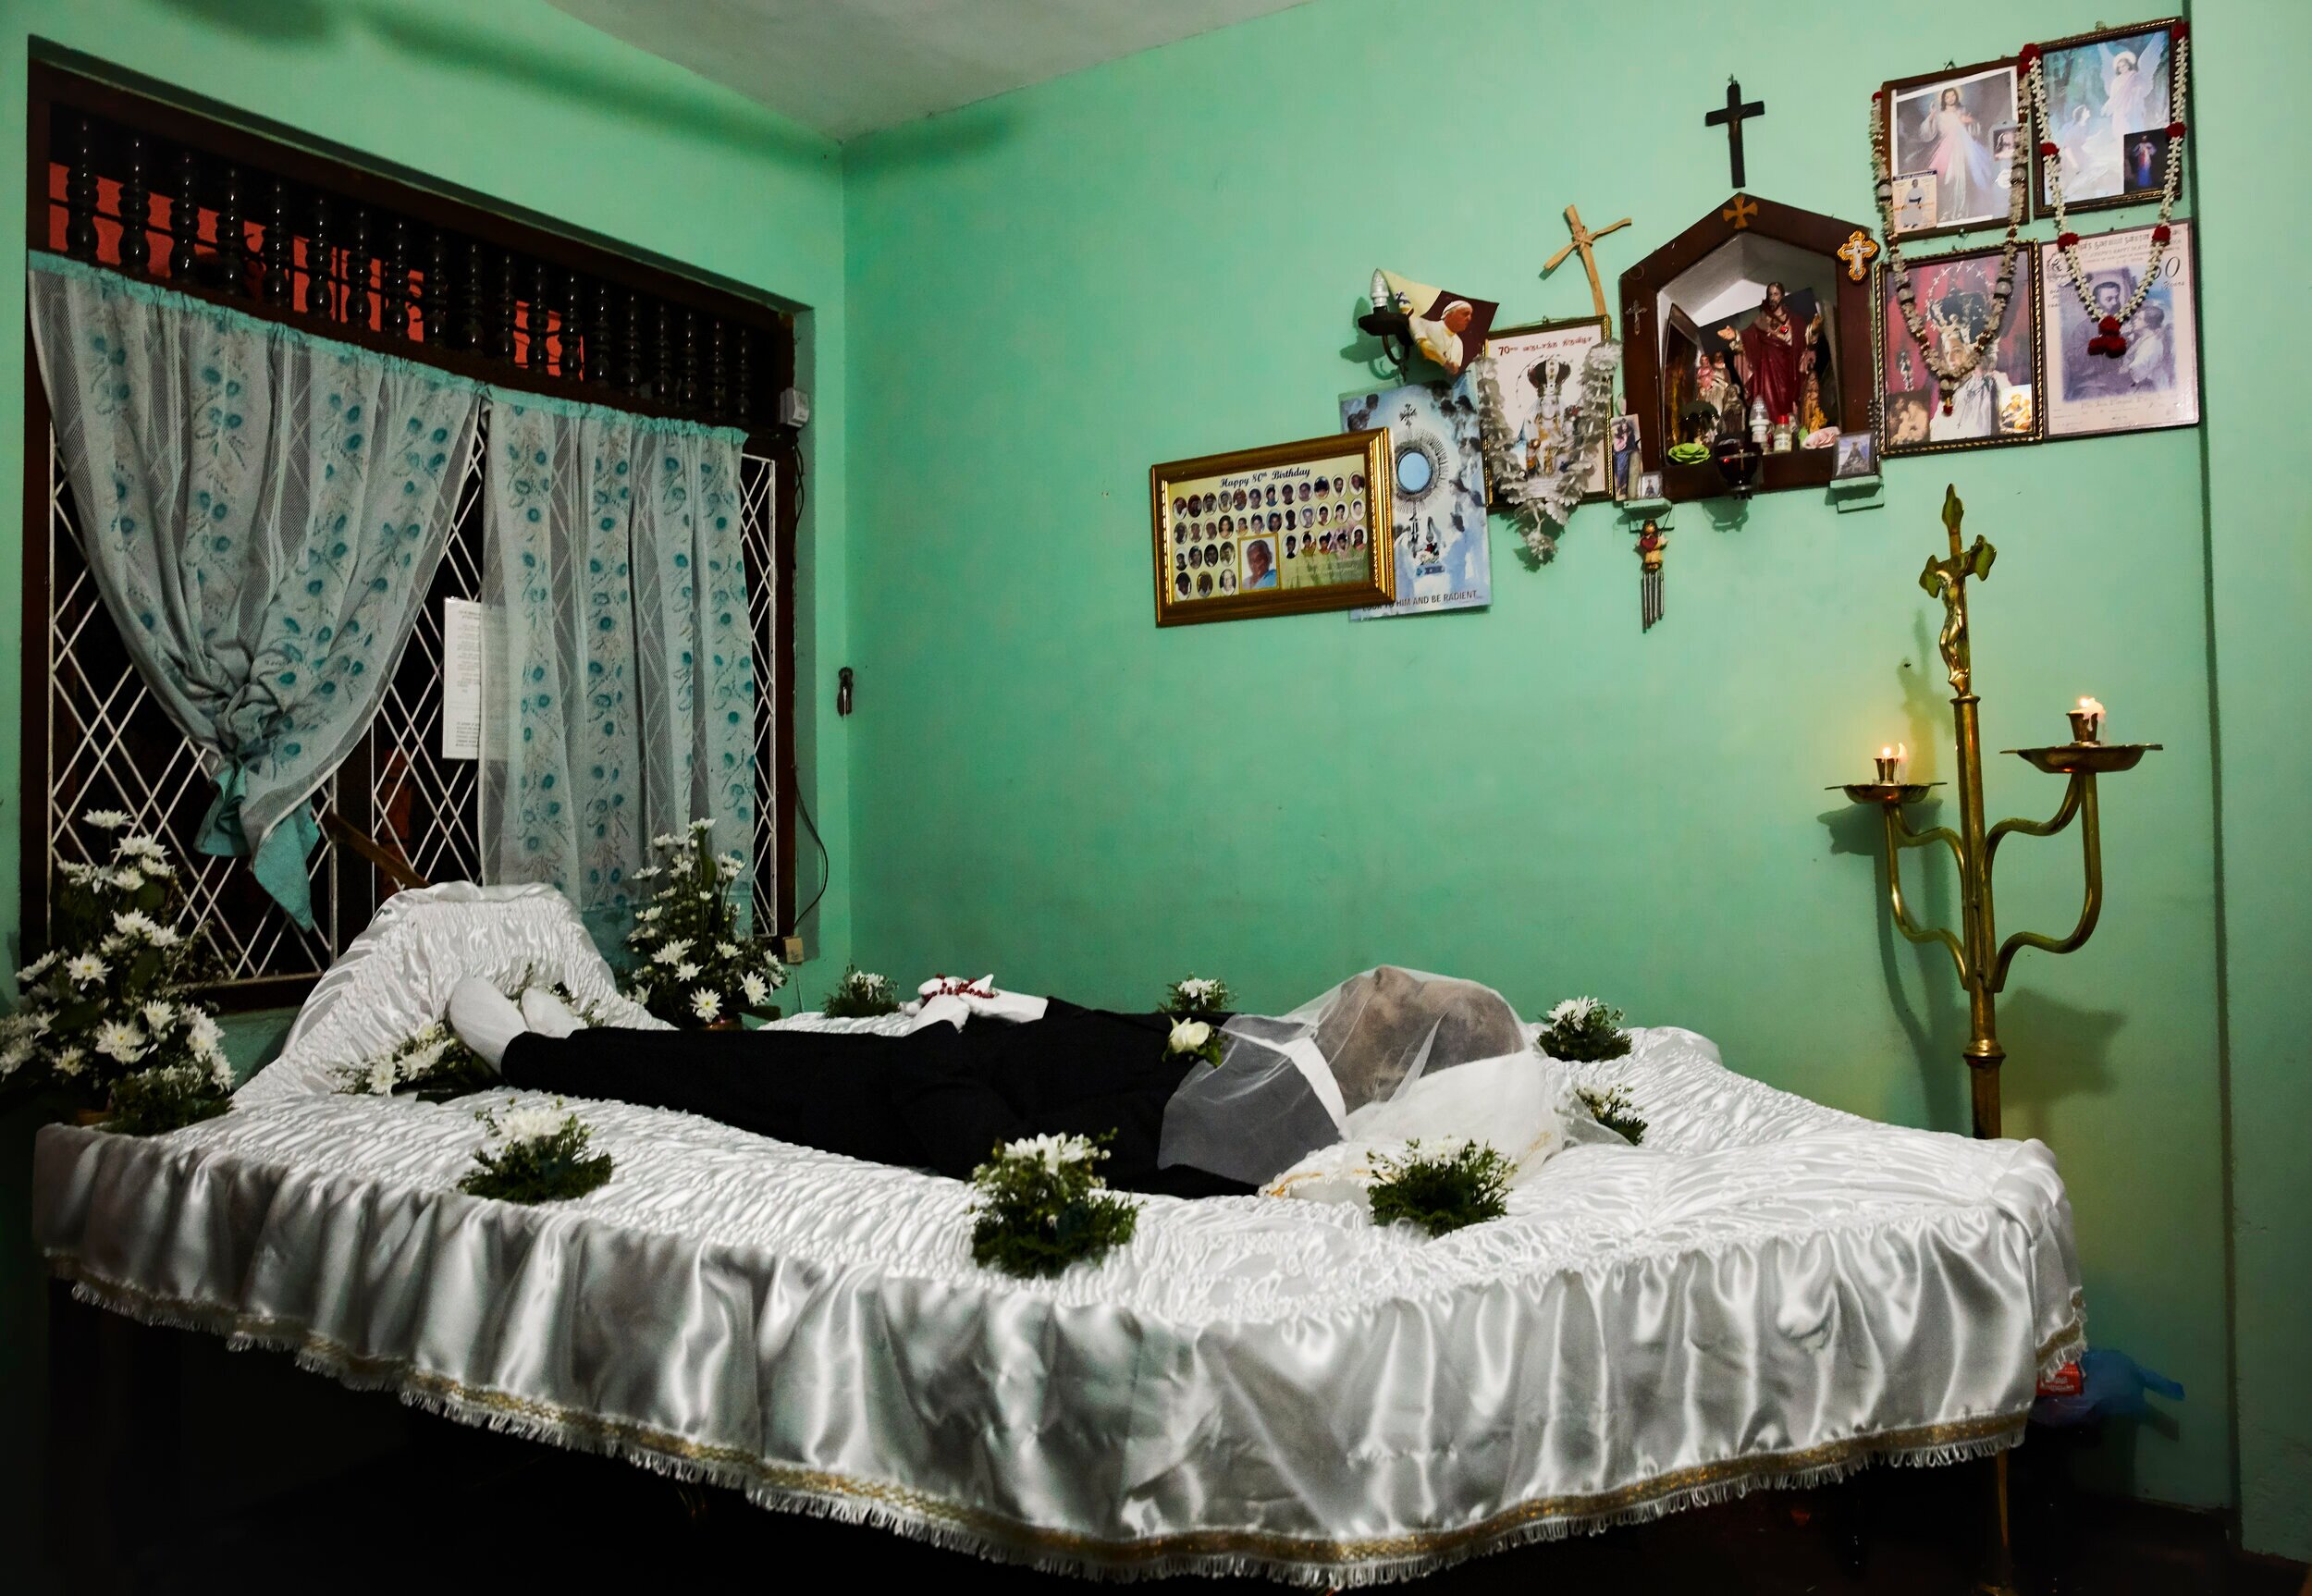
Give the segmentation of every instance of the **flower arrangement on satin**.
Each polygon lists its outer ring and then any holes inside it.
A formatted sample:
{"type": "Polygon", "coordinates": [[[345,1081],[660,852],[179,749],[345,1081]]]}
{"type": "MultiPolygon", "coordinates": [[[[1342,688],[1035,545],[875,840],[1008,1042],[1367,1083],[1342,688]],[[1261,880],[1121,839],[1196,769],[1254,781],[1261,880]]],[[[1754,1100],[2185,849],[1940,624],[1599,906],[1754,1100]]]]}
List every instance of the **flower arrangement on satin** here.
{"type": "Polygon", "coordinates": [[[1631,1039],[1624,1028],[1623,1012],[1587,996],[1567,999],[1552,1008],[1544,1017],[1536,1046],[1551,1057],[1568,1062],[1598,1062],[1622,1057],[1631,1051],[1631,1039]]]}
{"type": "Polygon", "coordinates": [[[658,1018],[678,1027],[695,1029],[735,1025],[743,1014],[776,1017],[769,1000],[789,976],[769,937],[742,937],[731,889],[744,868],[737,853],[716,855],[707,846],[714,821],[695,818],[683,834],[658,836],[652,844],[665,861],[634,872],[635,882],[663,881],[637,912],[628,940],[635,963],[625,977],[624,993],[658,1018]]]}
{"type": "Polygon", "coordinates": [[[550,1104],[525,1104],[510,1098],[503,1111],[479,1111],[475,1116],[489,1133],[484,1146],[475,1153],[474,1167],[459,1182],[459,1189],[471,1195],[518,1203],[539,1203],[584,1197],[608,1183],[615,1165],[610,1155],[590,1151],[591,1131],[557,1099],[550,1104]]]}
{"type": "Polygon", "coordinates": [[[975,1169],[970,1184],[974,1195],[973,1258],[978,1264],[1019,1277],[1054,1275],[1081,1260],[1096,1258],[1133,1239],[1138,1207],[1108,1191],[1094,1166],[1109,1155],[1098,1141],[1084,1136],[1046,1135],[1015,1141],[994,1148],[990,1161],[975,1169]]]}
{"type": "Polygon", "coordinates": [[[1224,1054],[1221,1032],[1207,1022],[1185,1014],[1174,1022],[1167,1039],[1166,1054],[1185,1061],[1190,1058],[1200,1059],[1211,1067],[1218,1069],[1224,1054]]]}
{"type": "Polygon", "coordinates": [[[847,966],[843,976],[830,991],[822,1008],[822,1013],[829,1018],[871,1018],[895,1013],[901,1006],[894,984],[888,976],[875,973],[859,971],[855,966],[847,966]]]}
{"type": "Polygon", "coordinates": [[[1604,1090],[1577,1086],[1576,1094],[1593,1120],[1605,1128],[1614,1132],[1634,1146],[1641,1144],[1647,1128],[1647,1122],[1638,1114],[1626,1088],[1618,1086],[1604,1090]]]}
{"type": "Polygon", "coordinates": [[[1408,1143],[1404,1156],[1374,1159],[1374,1180],[1370,1188],[1371,1216],[1376,1224],[1413,1223],[1433,1238],[1506,1213],[1506,1195],[1516,1167],[1507,1158],[1484,1142],[1471,1140],[1448,1152],[1422,1152],[1419,1141],[1408,1143]]]}
{"type": "Polygon", "coordinates": [[[55,946],[18,972],[19,1010],[0,1024],[0,1087],[14,1091],[57,1090],[88,1109],[114,1102],[119,1083],[156,1071],[183,1072],[143,1088],[143,1120],[150,1121],[159,1102],[194,1096],[217,1105],[194,1118],[220,1111],[234,1082],[216,1019],[208,1008],[184,995],[199,973],[200,957],[175,926],[183,898],[166,849],[117,811],[94,811],[82,817],[92,829],[117,833],[108,862],[60,865],[62,882],[52,922],[55,946]]]}
{"type": "Polygon", "coordinates": [[[1170,985],[1161,1012],[1176,1015],[1186,1015],[1228,1012],[1233,999],[1232,991],[1224,979],[1191,976],[1170,985]]]}
{"type": "Polygon", "coordinates": [[[190,1064],[158,1066],[119,1078],[112,1087],[106,1117],[100,1127],[111,1133],[132,1136],[160,1135],[224,1114],[231,1108],[229,1096],[220,1089],[215,1074],[190,1064]]]}
{"type": "Polygon", "coordinates": [[[389,1051],[344,1070],[339,1089],[351,1094],[382,1096],[407,1095],[429,1101],[445,1101],[489,1087],[497,1082],[498,1073],[462,1041],[444,1021],[433,1022],[389,1051]]]}

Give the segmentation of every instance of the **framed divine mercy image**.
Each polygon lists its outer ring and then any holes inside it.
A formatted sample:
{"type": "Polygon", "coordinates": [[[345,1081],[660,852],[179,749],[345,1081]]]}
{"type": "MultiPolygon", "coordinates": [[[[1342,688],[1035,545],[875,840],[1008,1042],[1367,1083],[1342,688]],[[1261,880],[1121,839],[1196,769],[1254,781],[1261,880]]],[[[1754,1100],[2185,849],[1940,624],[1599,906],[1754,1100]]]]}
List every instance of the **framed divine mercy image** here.
{"type": "Polygon", "coordinates": [[[1396,592],[1388,431],[1378,428],[1153,465],[1150,474],[1157,625],[1167,626],[1390,604],[1396,592]]]}

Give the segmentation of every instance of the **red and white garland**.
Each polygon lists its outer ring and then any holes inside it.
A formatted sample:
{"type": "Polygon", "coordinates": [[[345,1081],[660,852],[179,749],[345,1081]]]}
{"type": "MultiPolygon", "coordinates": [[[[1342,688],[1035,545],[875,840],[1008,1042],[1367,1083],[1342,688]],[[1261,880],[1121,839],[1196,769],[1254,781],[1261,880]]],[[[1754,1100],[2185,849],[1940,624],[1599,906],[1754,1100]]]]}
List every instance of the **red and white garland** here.
{"type": "MultiPolygon", "coordinates": [[[[2189,46],[2187,24],[2179,20],[2169,29],[2173,49],[2168,147],[2158,224],[2152,228],[2149,258],[2128,303],[2116,313],[2100,314],[2078,257],[2079,236],[2069,228],[2062,189],[2060,152],[2050,137],[2036,144],[2048,173],[2058,233],[2055,244],[2064,262],[2072,291],[2097,331],[2088,342],[2088,352],[2118,359],[2128,348],[2122,326],[2137,313],[2156,281],[2171,235],[2171,219],[2179,194],[2184,140],[2189,46]]],[[[2049,131],[2044,55],[2040,45],[2026,45],[2018,57],[2027,80],[2033,114],[2043,133],[2049,131]]]]}
{"type": "MultiPolygon", "coordinates": [[[[2014,284],[2016,256],[2027,180],[2027,164],[2018,156],[2009,162],[2010,209],[1999,267],[1986,324],[1954,362],[1945,364],[1937,334],[1918,311],[1916,293],[1891,215],[1892,185],[1883,92],[1873,92],[1870,131],[1876,200],[1879,210],[1888,270],[1898,307],[1928,370],[1937,377],[1942,413],[1952,414],[1954,391],[1973,374],[2003,332],[2014,284]]],[[[2023,147],[2025,129],[2018,129],[2018,148],[2023,147]]]]}

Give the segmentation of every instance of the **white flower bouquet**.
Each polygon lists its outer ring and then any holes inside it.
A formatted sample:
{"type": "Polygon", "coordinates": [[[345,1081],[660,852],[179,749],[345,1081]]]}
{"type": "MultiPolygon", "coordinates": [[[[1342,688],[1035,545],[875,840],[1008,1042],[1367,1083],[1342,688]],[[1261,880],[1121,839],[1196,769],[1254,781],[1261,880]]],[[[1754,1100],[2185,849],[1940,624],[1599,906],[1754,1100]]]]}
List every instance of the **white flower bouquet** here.
{"type": "Polygon", "coordinates": [[[1224,1044],[1219,1030],[1204,1021],[1184,1015],[1174,1021],[1167,1039],[1167,1054],[1177,1057],[1199,1059],[1216,1070],[1223,1061],[1224,1044]]]}
{"type": "Polygon", "coordinates": [[[637,913],[628,939],[633,964],[624,981],[624,993],[655,1015],[678,1027],[699,1029],[736,1025],[743,1014],[776,1017],[769,997],[787,981],[788,973],[768,937],[741,937],[731,889],[742,874],[743,863],[737,854],[716,855],[707,846],[714,822],[698,818],[683,836],[662,835],[653,841],[665,862],[634,873],[637,882],[662,882],[637,913]]]}
{"type": "Polygon", "coordinates": [[[1232,1002],[1231,989],[1224,979],[1191,976],[1171,984],[1162,1012],[1177,1015],[1227,1012],[1232,1002]]]}
{"type": "Polygon", "coordinates": [[[1624,1013],[1594,998],[1584,996],[1561,1001],[1545,1014],[1536,1046],[1550,1057],[1569,1062],[1599,1062],[1626,1056],[1631,1050],[1631,1038],[1623,1027],[1624,1013]]]}
{"type": "Polygon", "coordinates": [[[460,1181],[460,1189],[471,1195],[520,1203],[535,1203],[584,1197],[609,1181],[615,1165],[611,1156],[590,1150],[591,1129],[556,1099],[551,1104],[525,1103],[511,1098],[504,1109],[495,1111],[485,1110],[475,1115],[488,1133],[484,1146],[475,1153],[474,1167],[460,1181]]]}
{"type": "Polygon", "coordinates": [[[18,973],[21,997],[18,1012],[0,1023],[0,1087],[18,1091],[57,1090],[84,1107],[122,1109],[118,1086],[133,1077],[154,1076],[127,1095],[139,1106],[129,1116],[144,1130],[175,1128],[162,1120],[188,1123],[218,1111],[234,1084],[219,1025],[211,1009],[185,996],[199,971],[196,951],[175,926],[182,897],[166,847],[140,831],[119,812],[97,811],[82,817],[91,828],[119,832],[108,862],[61,865],[62,886],[52,919],[55,946],[18,973]]]}
{"type": "Polygon", "coordinates": [[[894,984],[888,976],[876,973],[860,971],[852,965],[830,993],[821,1011],[829,1018],[870,1018],[897,1013],[901,1005],[894,984]]]}
{"type": "Polygon", "coordinates": [[[1106,1190],[1094,1166],[1109,1155],[1097,1140],[1084,1136],[1046,1135],[1015,1141],[994,1148],[990,1161],[975,1169],[970,1184],[975,1197],[972,1256],[976,1263],[1018,1276],[1048,1276],[1128,1242],[1136,1232],[1138,1207],[1106,1190]]]}

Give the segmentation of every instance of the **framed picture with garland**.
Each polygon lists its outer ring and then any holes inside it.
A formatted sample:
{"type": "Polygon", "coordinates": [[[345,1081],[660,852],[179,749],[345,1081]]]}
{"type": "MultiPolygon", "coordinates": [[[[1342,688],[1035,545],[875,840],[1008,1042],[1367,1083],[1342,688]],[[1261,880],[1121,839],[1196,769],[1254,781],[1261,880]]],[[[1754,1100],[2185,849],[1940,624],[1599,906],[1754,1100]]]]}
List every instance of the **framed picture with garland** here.
{"type": "MultiPolygon", "coordinates": [[[[2015,61],[2008,58],[1888,81],[1881,89],[1879,113],[1888,168],[1901,201],[1891,213],[1894,227],[1904,239],[1925,239],[2005,225],[2014,198],[2009,181],[2018,161],[2027,159],[2020,140],[2024,87],[2015,61]]],[[[2019,220],[2030,219],[2027,190],[2019,220]]]]}
{"type": "Polygon", "coordinates": [[[2157,202],[2160,197],[2171,142],[2182,145],[2170,135],[2178,57],[2177,18],[2069,36],[2040,44],[2047,89],[2047,128],[2040,131],[2035,161],[2035,196],[2042,217],[2054,214],[2056,178],[2060,178],[2066,210],[2086,212],[2157,202]]]}
{"type": "Polygon", "coordinates": [[[2192,226],[2179,219],[2153,266],[2153,226],[2082,238],[2070,252],[2080,268],[2075,278],[2065,251],[2054,242],[2040,243],[2041,322],[2046,330],[2044,426],[2048,438],[2089,436],[2197,425],[2201,415],[2192,226]],[[2132,302],[2136,307],[2123,324],[2124,337],[2116,353],[2097,349],[2102,317],[2124,313],[2132,302]]]}
{"type": "MultiPolygon", "coordinates": [[[[2002,325],[1969,374],[1951,388],[1949,411],[1944,412],[1935,371],[1892,293],[1893,273],[1884,265],[1878,268],[1876,300],[1877,397],[1883,458],[2041,442],[2042,437],[2040,304],[2035,249],[2026,242],[2016,251],[2014,285],[2002,325]]],[[[1922,328],[1946,366],[1962,356],[1988,330],[2002,251],[1994,246],[1908,262],[1922,328]]]]}

